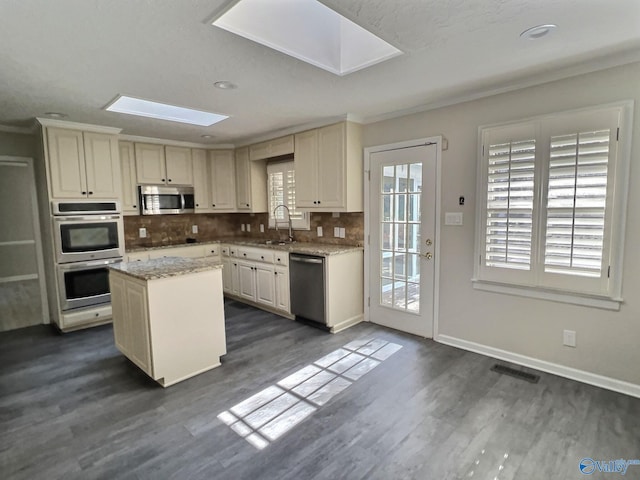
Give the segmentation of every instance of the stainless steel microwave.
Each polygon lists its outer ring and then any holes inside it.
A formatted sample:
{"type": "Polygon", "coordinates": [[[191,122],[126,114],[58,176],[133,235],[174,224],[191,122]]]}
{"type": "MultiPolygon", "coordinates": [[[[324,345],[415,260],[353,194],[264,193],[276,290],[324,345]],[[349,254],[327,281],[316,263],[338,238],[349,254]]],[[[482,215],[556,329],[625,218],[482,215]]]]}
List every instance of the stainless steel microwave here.
{"type": "Polygon", "coordinates": [[[195,213],[194,187],[180,187],[157,185],[140,185],[139,191],[141,214],[146,215],[172,214],[195,213]]]}

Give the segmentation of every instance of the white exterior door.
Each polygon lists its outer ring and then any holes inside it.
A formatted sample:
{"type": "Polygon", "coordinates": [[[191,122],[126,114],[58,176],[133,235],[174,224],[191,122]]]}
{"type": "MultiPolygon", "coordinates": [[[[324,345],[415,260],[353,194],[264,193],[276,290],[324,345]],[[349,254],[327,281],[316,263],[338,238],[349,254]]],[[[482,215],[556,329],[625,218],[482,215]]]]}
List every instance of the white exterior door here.
{"type": "Polygon", "coordinates": [[[369,219],[370,244],[368,249],[369,263],[369,320],[388,327],[429,338],[433,337],[435,270],[437,160],[438,154],[437,143],[424,143],[420,145],[370,152],[369,219]]]}

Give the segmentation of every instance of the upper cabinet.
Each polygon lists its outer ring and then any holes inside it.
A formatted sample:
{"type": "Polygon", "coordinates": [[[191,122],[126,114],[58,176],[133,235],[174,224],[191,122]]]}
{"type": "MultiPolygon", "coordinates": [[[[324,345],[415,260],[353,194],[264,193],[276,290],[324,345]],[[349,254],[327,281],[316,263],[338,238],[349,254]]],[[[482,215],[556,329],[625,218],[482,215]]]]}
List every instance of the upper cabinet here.
{"type": "Polygon", "coordinates": [[[46,131],[47,155],[51,197],[55,199],[65,199],[84,198],[107,199],[119,198],[121,193],[121,178],[117,135],[61,128],[47,127],[46,131]]]}
{"type": "Polygon", "coordinates": [[[294,135],[289,135],[287,136],[252,145],[249,148],[249,159],[252,161],[264,160],[270,158],[286,155],[294,153],[294,135]]]}
{"type": "Polygon", "coordinates": [[[295,135],[296,206],[303,210],[347,212],[356,212],[363,211],[363,157],[360,125],[349,122],[343,122],[337,124],[301,133],[295,135]]]}
{"type": "Polygon", "coordinates": [[[262,161],[251,161],[249,155],[249,147],[244,147],[235,150],[236,197],[237,211],[244,212],[259,213],[268,211],[267,200],[267,183],[266,162],[262,161]]]}
{"type": "Polygon", "coordinates": [[[138,197],[136,177],[136,168],[134,146],[133,142],[124,141],[120,141],[119,146],[122,180],[122,212],[126,215],[132,215],[139,214],[138,203],[138,197]]]}
{"type": "Polygon", "coordinates": [[[233,150],[212,150],[208,152],[209,154],[209,174],[211,194],[211,206],[214,211],[233,212],[236,210],[235,166],[234,154],[233,150]]]}
{"type": "Polygon", "coordinates": [[[192,153],[194,184],[195,208],[195,213],[210,213],[213,211],[211,205],[210,196],[211,198],[211,191],[209,177],[209,162],[207,152],[206,150],[198,149],[193,149],[192,153]]]}
{"type": "Polygon", "coordinates": [[[193,168],[191,154],[191,149],[183,147],[166,146],[155,144],[136,143],[135,148],[137,183],[142,184],[192,185],[193,185],[193,168]]]}

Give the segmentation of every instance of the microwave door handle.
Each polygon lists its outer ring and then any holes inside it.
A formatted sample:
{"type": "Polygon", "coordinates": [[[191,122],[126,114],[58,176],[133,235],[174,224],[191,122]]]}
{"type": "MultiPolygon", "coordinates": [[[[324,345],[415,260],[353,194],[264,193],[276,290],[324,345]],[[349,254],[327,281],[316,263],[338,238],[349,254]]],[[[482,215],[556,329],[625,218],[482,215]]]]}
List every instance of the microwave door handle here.
{"type": "Polygon", "coordinates": [[[185,194],[181,193],[180,195],[181,203],[181,210],[184,210],[186,205],[185,198],[185,194]]]}

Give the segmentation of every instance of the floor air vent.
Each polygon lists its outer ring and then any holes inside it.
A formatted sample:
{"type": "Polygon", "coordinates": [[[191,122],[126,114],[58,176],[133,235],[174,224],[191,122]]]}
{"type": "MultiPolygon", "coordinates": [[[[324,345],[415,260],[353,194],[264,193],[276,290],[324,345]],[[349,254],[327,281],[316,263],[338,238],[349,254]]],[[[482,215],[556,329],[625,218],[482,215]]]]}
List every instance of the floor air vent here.
{"type": "Polygon", "coordinates": [[[540,376],[505,366],[506,365],[495,364],[490,370],[495,372],[512,376],[519,379],[527,381],[531,383],[538,383],[540,376]]]}

